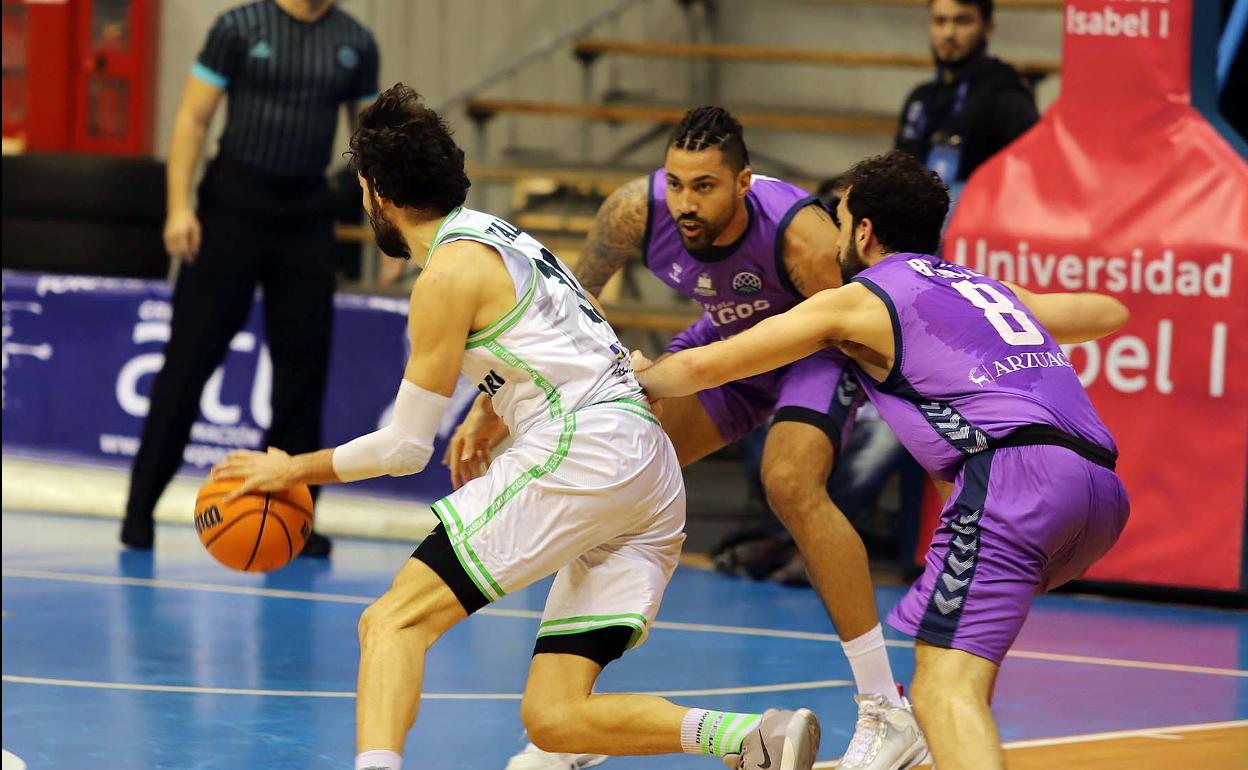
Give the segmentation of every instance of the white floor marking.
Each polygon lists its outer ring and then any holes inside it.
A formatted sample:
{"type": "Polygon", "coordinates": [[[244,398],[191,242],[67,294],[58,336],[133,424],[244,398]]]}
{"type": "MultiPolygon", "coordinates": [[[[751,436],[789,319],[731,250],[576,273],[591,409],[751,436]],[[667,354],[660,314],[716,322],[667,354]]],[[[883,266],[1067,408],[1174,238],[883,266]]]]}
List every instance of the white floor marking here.
{"type": "MultiPolygon", "coordinates": [[[[1097,733],[1015,741],[1002,744],[1005,750],[1075,744],[1133,738],[1163,738],[1181,741],[1181,733],[1248,727],[1248,720],[1236,720],[1234,721],[1214,722],[1097,733]]],[[[814,770],[827,770],[837,767],[837,760],[818,762],[813,765],[814,770]]]]}
{"type": "MultiPolygon", "coordinates": [[[[229,688],[112,682],[21,676],[5,674],[2,678],[5,683],[95,689],[216,695],[287,697],[355,699],[355,691],[323,691],[229,688]]],[[[652,691],[639,694],[667,697],[688,697],[749,694],[820,689],[851,686],[855,683],[851,680],[817,680],[813,681],[708,689],[652,691]]],[[[520,700],[523,693],[423,693],[421,699],[434,700],[520,700]]]]}
{"type": "Polygon", "coordinates": [[[6,750],[0,750],[0,756],[2,756],[2,760],[0,760],[0,770],[26,770],[27,765],[23,760],[6,750]]]}
{"type": "MultiPolygon", "coordinates": [[[[184,581],[85,574],[13,568],[4,568],[1,574],[7,577],[210,592],[299,600],[365,605],[371,603],[376,597],[285,590],[184,581]]],[[[1229,668],[1042,652],[1014,649],[1007,657],[1054,662],[1197,674],[1248,678],[1248,671],[1229,668]]],[[[833,634],[736,626],[657,621],[653,627],[679,631],[715,633],[830,642],[839,642],[839,637],[833,634]]],[[[475,614],[503,617],[540,618],[541,612],[486,607],[475,614]]],[[[913,642],[889,639],[887,646],[910,648],[913,642]]]]}

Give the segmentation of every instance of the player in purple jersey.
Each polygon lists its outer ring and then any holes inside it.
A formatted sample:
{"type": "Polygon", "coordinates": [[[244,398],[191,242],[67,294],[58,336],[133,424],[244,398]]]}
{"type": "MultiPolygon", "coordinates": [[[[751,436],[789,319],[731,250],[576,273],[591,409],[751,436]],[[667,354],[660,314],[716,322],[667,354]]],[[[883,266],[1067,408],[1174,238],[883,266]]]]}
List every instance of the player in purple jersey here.
{"type": "MultiPolygon", "coordinates": [[[[850,356],[868,396],[911,453],[936,477],[954,482],[926,561],[926,571],[889,616],[890,625],[917,638],[913,696],[936,766],[943,770],[1005,768],[998,733],[989,706],[999,665],[1018,634],[1034,597],[1079,576],[1115,543],[1129,516],[1128,496],[1114,470],[1117,450],[1059,344],[1087,341],[1115,332],[1127,321],[1127,309],[1115,299],[1094,293],[1037,295],[934,257],[949,198],[939,179],[902,152],[863,161],[851,171],[849,191],[838,206],[840,263],[848,285],[817,296],[728,340],[666,358],[653,365],[636,360],[639,379],[653,398],[677,397],[740,377],[749,377],[835,345],[850,356]]],[[[850,762],[872,748],[851,743],[850,762]]]]}
{"type": "MultiPolygon", "coordinates": [[[[722,108],[704,107],[689,111],[673,132],[662,169],[624,185],[604,201],[575,272],[577,280],[594,295],[631,259],[641,258],[662,281],[703,305],[705,316],[672,340],[668,351],[696,347],[737,334],[821,291],[841,285],[836,246],[838,231],[829,213],[808,192],[780,180],[752,174],[740,124],[722,108]]],[[[842,352],[829,348],[790,365],[665,404],[661,420],[685,466],[738,439],[774,417],[763,454],[762,477],[768,500],[801,549],[811,578],[841,638],[858,687],[859,716],[853,741],[884,747],[872,761],[848,767],[889,770],[908,767],[926,757],[926,744],[907,702],[898,692],[887,654],[862,539],[827,494],[827,479],[850,424],[858,388],[842,352]],[[883,730],[891,730],[891,741],[878,740],[883,730]]],[[[497,436],[485,410],[474,407],[449,446],[447,458],[456,485],[478,475],[497,436]]],[[[578,757],[545,758],[529,750],[514,759],[508,770],[540,770],[597,760],[578,757]]]]}

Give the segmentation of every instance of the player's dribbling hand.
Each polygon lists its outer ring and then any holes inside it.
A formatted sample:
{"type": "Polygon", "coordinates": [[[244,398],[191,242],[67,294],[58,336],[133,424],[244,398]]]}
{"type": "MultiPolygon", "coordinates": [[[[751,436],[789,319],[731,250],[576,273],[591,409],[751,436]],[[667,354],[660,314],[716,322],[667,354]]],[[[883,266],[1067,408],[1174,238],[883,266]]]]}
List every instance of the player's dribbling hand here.
{"type": "Polygon", "coordinates": [[[167,251],[172,258],[194,263],[199,250],[202,232],[200,223],[193,210],[188,208],[170,212],[166,220],[163,233],[163,239],[167,251]]]}
{"type": "Polygon", "coordinates": [[[272,492],[285,489],[293,484],[291,473],[290,455],[279,449],[270,447],[267,452],[240,450],[230,453],[227,458],[213,468],[209,476],[214,480],[236,478],[242,479],[243,483],[224,498],[227,503],[249,492],[272,492]]]}

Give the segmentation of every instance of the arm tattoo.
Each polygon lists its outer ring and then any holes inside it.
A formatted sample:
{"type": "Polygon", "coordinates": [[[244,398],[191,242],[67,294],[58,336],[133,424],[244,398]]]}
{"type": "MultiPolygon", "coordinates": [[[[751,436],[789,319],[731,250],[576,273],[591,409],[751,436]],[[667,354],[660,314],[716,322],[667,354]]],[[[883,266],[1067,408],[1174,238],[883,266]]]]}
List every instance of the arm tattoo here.
{"type": "Polygon", "coordinates": [[[793,286],[802,297],[809,298],[813,292],[808,291],[806,284],[806,280],[801,269],[799,260],[792,257],[786,253],[785,262],[787,272],[790,280],[793,286]]]}
{"type": "Polygon", "coordinates": [[[839,233],[829,213],[820,205],[809,205],[795,216],[786,235],[784,266],[793,286],[801,296],[808,298],[821,290],[840,285],[839,270],[835,256],[835,243],[839,233]]]}
{"type": "Polygon", "coordinates": [[[597,297],[607,282],[629,259],[640,257],[647,224],[647,218],[649,177],[641,177],[626,184],[612,193],[600,207],[582,253],[573,270],[576,278],[586,291],[597,297]]]}

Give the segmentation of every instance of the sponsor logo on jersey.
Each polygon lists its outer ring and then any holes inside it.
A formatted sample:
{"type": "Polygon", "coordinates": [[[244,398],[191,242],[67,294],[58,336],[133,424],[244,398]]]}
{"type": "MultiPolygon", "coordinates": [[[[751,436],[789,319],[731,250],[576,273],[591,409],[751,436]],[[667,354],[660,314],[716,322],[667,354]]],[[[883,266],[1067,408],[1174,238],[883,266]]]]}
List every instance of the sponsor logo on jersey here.
{"type": "Polygon", "coordinates": [[[704,272],[699,275],[694,289],[694,293],[700,296],[713,296],[717,293],[713,285],[712,279],[709,274],[704,272]]]}
{"type": "Polygon", "coordinates": [[[497,393],[502,386],[506,384],[506,380],[494,370],[491,370],[477,386],[477,389],[492,399],[497,393]]]}
{"type": "Polygon", "coordinates": [[[704,306],[707,316],[713,325],[717,327],[748,319],[757,313],[764,312],[770,309],[770,302],[765,299],[756,299],[751,301],[739,302],[732,300],[724,301],[704,306]]]}
{"type": "Polygon", "coordinates": [[[683,270],[684,269],[682,264],[674,262],[671,265],[669,276],[673,281],[680,281],[682,276],[683,270]]]}
{"type": "Polygon", "coordinates": [[[261,40],[253,45],[249,52],[250,58],[267,59],[272,57],[272,51],[271,47],[267,41],[261,40]]]}
{"type": "Polygon", "coordinates": [[[994,378],[988,372],[986,368],[979,366],[975,366],[970,371],[968,375],[968,380],[982,389],[985,384],[994,378]]]}
{"type": "MultiPolygon", "coordinates": [[[[996,360],[981,366],[988,379],[995,380],[1002,376],[1029,369],[1063,367],[1074,369],[1073,365],[1061,350],[1054,351],[1025,352],[996,360]]],[[[983,382],[975,378],[975,370],[971,370],[971,381],[978,385],[983,386],[983,382]]]]}
{"type": "Polygon", "coordinates": [[[618,342],[614,342],[609,345],[609,349],[616,359],[616,363],[612,370],[612,374],[617,377],[625,377],[632,373],[633,370],[631,358],[628,349],[618,342]]]}
{"type": "Polygon", "coordinates": [[[763,285],[761,276],[755,273],[748,271],[742,271],[733,276],[732,283],[732,289],[737,292],[744,295],[751,295],[759,293],[762,289],[763,285]]]}

